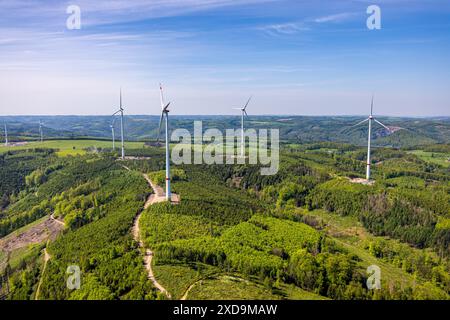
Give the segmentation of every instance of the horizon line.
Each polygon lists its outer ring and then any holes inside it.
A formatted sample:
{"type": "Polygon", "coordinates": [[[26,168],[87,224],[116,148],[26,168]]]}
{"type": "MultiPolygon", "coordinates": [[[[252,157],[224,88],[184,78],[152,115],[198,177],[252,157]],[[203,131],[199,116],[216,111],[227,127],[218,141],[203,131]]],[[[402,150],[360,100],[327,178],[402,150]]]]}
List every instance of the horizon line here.
{"type": "MultiPolygon", "coordinates": [[[[334,115],[330,114],[314,115],[292,114],[250,114],[249,117],[318,117],[362,117],[369,116],[366,114],[348,114],[334,115]]],[[[112,114],[59,114],[55,115],[43,114],[18,114],[16,115],[0,115],[0,118],[13,117],[112,117],[112,114]]],[[[406,116],[394,115],[379,114],[375,116],[378,117],[403,118],[450,118],[450,115],[404,115],[406,116]]],[[[236,114],[172,114],[173,117],[235,117],[233,116],[240,117],[240,115],[236,114]]],[[[160,114],[124,114],[124,117],[160,117],[160,114]]]]}

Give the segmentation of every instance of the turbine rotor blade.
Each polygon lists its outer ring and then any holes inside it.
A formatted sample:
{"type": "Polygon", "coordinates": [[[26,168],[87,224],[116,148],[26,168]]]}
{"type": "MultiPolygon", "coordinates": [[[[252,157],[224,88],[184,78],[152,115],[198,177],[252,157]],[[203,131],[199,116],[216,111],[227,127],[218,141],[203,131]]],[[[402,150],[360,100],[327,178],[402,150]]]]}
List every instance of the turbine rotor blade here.
{"type": "Polygon", "coordinates": [[[370,120],[370,118],[368,118],[350,127],[349,129],[360,125],[364,123],[365,123],[365,122],[370,120]]]}
{"type": "Polygon", "coordinates": [[[245,111],[252,98],[252,96],[250,96],[250,97],[245,105],[243,109],[245,111]]]}
{"type": "Polygon", "coordinates": [[[373,109],[374,101],[374,96],[372,95],[371,110],[370,114],[372,117],[373,113],[373,109]]]}
{"type": "Polygon", "coordinates": [[[391,129],[379,121],[375,119],[373,120],[382,126],[390,132],[391,130],[391,129]]]}
{"type": "Polygon", "coordinates": [[[161,82],[160,85],[160,104],[162,109],[164,109],[164,103],[163,88],[161,82]]]}
{"type": "Polygon", "coordinates": [[[164,113],[163,111],[161,114],[158,133],[157,140],[158,143],[160,139],[160,135],[163,121],[164,113]]]}
{"type": "Polygon", "coordinates": [[[120,87],[120,109],[122,109],[122,90],[120,87]]]}

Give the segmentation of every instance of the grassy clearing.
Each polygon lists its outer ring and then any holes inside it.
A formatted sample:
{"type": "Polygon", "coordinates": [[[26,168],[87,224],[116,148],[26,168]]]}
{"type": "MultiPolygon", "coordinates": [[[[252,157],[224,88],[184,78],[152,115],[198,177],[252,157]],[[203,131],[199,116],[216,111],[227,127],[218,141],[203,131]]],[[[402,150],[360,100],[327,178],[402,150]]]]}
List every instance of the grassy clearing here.
{"type": "Polygon", "coordinates": [[[172,296],[173,299],[180,299],[184,294],[191,284],[207,276],[218,272],[218,268],[199,263],[189,265],[185,264],[165,265],[154,265],[153,268],[155,275],[158,281],[163,287],[167,289],[172,296]]]}
{"type": "Polygon", "coordinates": [[[331,214],[323,210],[317,210],[306,213],[317,218],[326,224],[326,230],[327,234],[331,235],[336,242],[350,252],[357,255],[361,260],[360,265],[364,270],[369,266],[373,264],[379,265],[382,270],[384,280],[389,282],[390,280],[399,281],[403,283],[409,282],[413,279],[410,275],[395,267],[381,261],[375,257],[374,257],[362,247],[362,241],[368,237],[374,237],[366,232],[359,221],[355,217],[349,216],[342,216],[335,214],[331,214]]]}
{"type": "Polygon", "coordinates": [[[9,263],[11,267],[13,270],[19,267],[22,263],[32,259],[38,256],[42,250],[43,246],[42,244],[35,244],[25,247],[12,251],[10,256],[9,263]]]}
{"type": "MultiPolygon", "coordinates": [[[[9,146],[5,147],[2,143],[0,146],[0,153],[12,150],[24,150],[36,148],[41,148],[60,149],[57,153],[60,157],[69,156],[84,155],[87,148],[101,148],[112,149],[112,141],[104,140],[49,140],[42,142],[37,141],[27,142],[26,144],[15,146],[9,146]]],[[[139,149],[144,147],[144,142],[139,142],[125,141],[125,149],[139,149]]],[[[246,145],[246,153],[254,152],[258,152],[258,147],[251,145],[246,145]]],[[[176,147],[189,149],[192,145],[179,143],[176,147]]],[[[116,150],[120,150],[120,141],[116,139],[116,150]]],[[[235,154],[240,154],[240,148],[235,147],[235,154]]],[[[203,150],[207,148],[207,144],[203,145],[203,150]]],[[[175,147],[171,144],[171,148],[175,147]]],[[[222,151],[217,153],[222,154],[222,151]]]]}
{"type": "Polygon", "coordinates": [[[420,150],[415,150],[410,152],[408,152],[417,156],[421,159],[427,162],[434,163],[445,167],[449,167],[450,165],[450,161],[448,161],[450,158],[450,154],[448,153],[428,152],[420,150]]]}
{"type": "Polygon", "coordinates": [[[222,275],[211,279],[202,280],[196,283],[189,293],[187,298],[190,300],[279,300],[281,297],[272,293],[270,290],[262,286],[247,280],[231,276],[226,276],[222,275]]]}
{"type": "MultiPolygon", "coordinates": [[[[390,263],[377,258],[370,254],[364,247],[366,241],[381,238],[394,242],[399,241],[382,237],[377,237],[370,234],[362,227],[360,222],[354,217],[348,216],[342,216],[328,213],[322,210],[317,210],[306,213],[317,218],[326,224],[326,232],[341,246],[349,252],[356,255],[360,260],[358,264],[359,268],[364,272],[371,265],[375,265],[379,266],[381,270],[382,284],[384,286],[391,283],[399,283],[404,287],[413,287],[417,285],[423,285],[424,293],[436,291],[436,288],[429,287],[423,280],[395,266],[390,263]]],[[[445,296],[445,292],[441,291],[442,296],[445,296]]]]}
{"type": "MultiPolygon", "coordinates": [[[[49,140],[51,141],[37,142],[30,142],[24,145],[18,146],[0,146],[0,153],[11,150],[24,150],[34,148],[47,148],[56,149],[60,150],[57,153],[60,157],[82,155],[86,153],[85,149],[90,148],[111,148],[113,143],[109,141],[89,140],[49,140]]],[[[143,148],[144,144],[143,142],[125,142],[125,148],[136,149],[143,148]]]]}
{"type": "Polygon", "coordinates": [[[351,253],[356,255],[362,260],[358,263],[361,269],[365,270],[371,265],[376,265],[380,267],[382,276],[382,283],[397,282],[407,286],[412,287],[414,282],[414,278],[410,275],[400,269],[382,261],[371,255],[364,249],[356,245],[351,244],[344,240],[340,239],[334,238],[335,241],[351,253]]]}
{"type": "Polygon", "coordinates": [[[304,290],[293,285],[282,283],[275,288],[273,292],[255,281],[251,281],[228,275],[219,275],[220,269],[208,265],[199,263],[189,265],[180,263],[172,265],[154,265],[153,269],[159,282],[171,293],[173,299],[181,299],[192,284],[193,286],[187,295],[187,299],[217,299],[221,300],[230,299],[237,299],[241,300],[250,299],[265,299],[276,300],[280,299],[299,300],[323,300],[328,298],[304,290]]]}
{"type": "Polygon", "coordinates": [[[305,211],[305,215],[309,215],[314,217],[320,221],[326,226],[326,232],[331,236],[338,237],[340,238],[345,237],[346,241],[353,243],[365,238],[369,235],[358,219],[353,216],[342,216],[337,214],[333,214],[321,209],[317,210],[311,211],[305,211]]]}
{"type": "Polygon", "coordinates": [[[330,300],[327,298],[311,292],[306,291],[294,285],[284,284],[280,284],[280,288],[284,294],[284,298],[290,300],[330,300]]]}

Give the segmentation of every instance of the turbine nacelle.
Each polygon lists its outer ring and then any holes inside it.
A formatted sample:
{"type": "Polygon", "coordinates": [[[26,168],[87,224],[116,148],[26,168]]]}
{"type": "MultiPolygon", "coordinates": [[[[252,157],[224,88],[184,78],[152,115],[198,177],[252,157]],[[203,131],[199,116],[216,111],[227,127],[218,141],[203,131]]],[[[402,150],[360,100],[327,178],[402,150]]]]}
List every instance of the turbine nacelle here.
{"type": "Polygon", "coordinates": [[[248,106],[252,98],[252,96],[249,97],[251,98],[249,98],[244,106],[245,107],[232,108],[235,110],[240,110],[244,116],[248,117],[248,115],[246,111],[246,109],[248,106]]]}
{"type": "Polygon", "coordinates": [[[122,113],[123,115],[124,109],[123,107],[120,107],[119,110],[118,110],[114,113],[113,113],[112,117],[113,115],[113,117],[119,113],[122,113]]]}
{"type": "Polygon", "coordinates": [[[167,108],[170,106],[171,102],[168,102],[166,106],[162,108],[162,113],[168,113],[171,111],[167,108]]]}

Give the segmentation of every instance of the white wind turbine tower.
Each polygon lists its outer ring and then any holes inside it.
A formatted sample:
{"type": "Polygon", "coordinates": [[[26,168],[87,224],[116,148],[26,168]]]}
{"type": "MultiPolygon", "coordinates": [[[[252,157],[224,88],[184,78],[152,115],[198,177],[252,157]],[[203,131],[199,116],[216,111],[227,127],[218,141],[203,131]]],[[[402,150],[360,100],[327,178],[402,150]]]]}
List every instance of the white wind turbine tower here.
{"type": "Polygon", "coordinates": [[[115,150],[115,131],[114,127],[115,121],[114,115],[111,123],[110,126],[112,134],[112,148],[114,152],[115,150]]]}
{"type": "Polygon", "coordinates": [[[248,105],[252,98],[252,95],[248,100],[244,107],[238,108],[233,108],[233,109],[242,111],[241,112],[241,157],[244,157],[245,155],[245,146],[244,127],[244,116],[248,116],[246,109],[248,105]]]}
{"type": "Polygon", "coordinates": [[[166,183],[166,201],[171,201],[171,197],[170,176],[170,161],[169,138],[169,131],[168,116],[170,111],[168,109],[170,102],[165,104],[164,100],[163,91],[162,85],[160,83],[160,102],[162,111],[159,126],[158,137],[157,141],[159,142],[160,134],[164,117],[165,117],[165,128],[166,150],[166,179],[165,177],[166,183]]]}
{"type": "Polygon", "coordinates": [[[39,120],[39,127],[40,141],[42,144],[43,140],[43,126],[42,128],[43,122],[42,124],[41,120],[39,120]]]}
{"type": "MultiPolygon", "coordinates": [[[[123,120],[124,110],[122,104],[122,92],[120,88],[120,103],[119,110],[114,113],[113,116],[113,118],[116,114],[120,113],[121,118],[121,157],[123,161],[125,158],[124,139],[124,124],[123,120]]],[[[114,131],[113,124],[111,125],[113,136],[113,148],[115,148],[114,133],[114,131]]]]}
{"type": "Polygon", "coordinates": [[[4,126],[5,136],[5,146],[8,146],[8,137],[7,126],[5,122],[4,126]]]}
{"type": "Polygon", "coordinates": [[[372,95],[372,100],[371,107],[370,116],[366,119],[360,122],[353,126],[354,127],[355,127],[368,121],[369,125],[368,134],[368,142],[367,161],[366,178],[368,182],[370,180],[371,168],[371,139],[372,125],[372,121],[374,121],[385,128],[386,129],[390,132],[391,130],[385,125],[376,119],[373,115],[373,108],[374,98],[372,95]]]}

